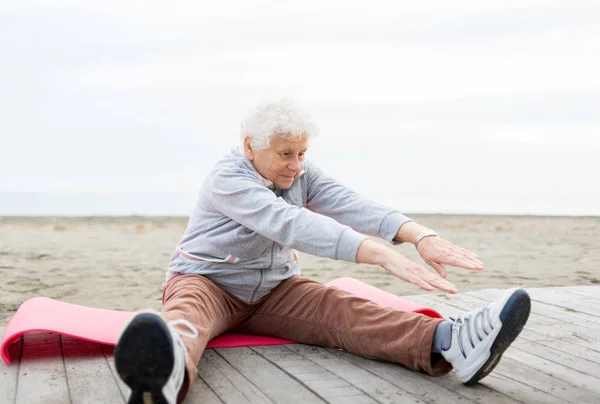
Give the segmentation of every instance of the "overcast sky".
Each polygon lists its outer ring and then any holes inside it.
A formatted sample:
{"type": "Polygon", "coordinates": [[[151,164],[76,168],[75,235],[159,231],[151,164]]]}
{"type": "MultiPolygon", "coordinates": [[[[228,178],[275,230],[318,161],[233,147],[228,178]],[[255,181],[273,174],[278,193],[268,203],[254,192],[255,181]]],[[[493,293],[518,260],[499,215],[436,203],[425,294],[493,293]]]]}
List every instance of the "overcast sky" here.
{"type": "Polygon", "coordinates": [[[0,11],[0,214],[188,214],[200,184],[216,160],[238,143],[239,125],[246,112],[260,100],[286,95],[306,106],[317,118],[322,132],[307,155],[337,179],[374,199],[408,212],[508,213],[600,215],[600,1],[475,0],[471,1],[208,1],[45,1],[1,0],[0,11]]]}

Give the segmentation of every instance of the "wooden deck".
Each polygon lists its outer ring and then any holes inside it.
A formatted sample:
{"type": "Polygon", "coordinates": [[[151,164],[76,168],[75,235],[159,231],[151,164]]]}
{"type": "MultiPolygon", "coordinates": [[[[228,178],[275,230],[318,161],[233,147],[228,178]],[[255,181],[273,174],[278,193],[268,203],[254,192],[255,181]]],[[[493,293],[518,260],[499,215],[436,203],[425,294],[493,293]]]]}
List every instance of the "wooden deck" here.
{"type": "MultiPolygon", "coordinates": [[[[600,403],[600,286],[528,289],[533,299],[532,314],[524,331],[506,353],[494,372],[474,387],[465,387],[451,376],[433,378],[407,370],[402,366],[360,358],[344,352],[299,344],[263,347],[207,350],[199,366],[200,380],[194,385],[186,403],[481,403],[600,403]]],[[[18,343],[12,345],[11,354],[14,361],[11,366],[0,365],[0,403],[123,403],[129,392],[115,374],[111,347],[102,346],[52,334],[28,334],[18,343]]],[[[431,306],[446,315],[477,307],[500,296],[501,290],[483,290],[457,295],[422,295],[409,297],[414,301],[431,306]]]]}

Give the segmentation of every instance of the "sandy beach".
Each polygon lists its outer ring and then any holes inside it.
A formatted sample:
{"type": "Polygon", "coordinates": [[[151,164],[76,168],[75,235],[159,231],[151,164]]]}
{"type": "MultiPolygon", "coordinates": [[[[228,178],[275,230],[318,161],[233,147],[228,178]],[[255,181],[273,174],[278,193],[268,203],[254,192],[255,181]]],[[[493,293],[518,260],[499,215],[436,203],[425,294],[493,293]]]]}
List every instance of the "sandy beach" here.
{"type": "MultiPolygon", "coordinates": [[[[187,223],[186,217],[105,217],[83,218],[55,217],[0,217],[0,326],[4,326],[22,302],[31,297],[46,296],[69,302],[103,308],[130,310],[147,308],[160,309],[161,287],[170,257],[187,223]]],[[[478,254],[486,266],[484,272],[476,273],[449,267],[448,277],[462,292],[487,288],[532,287],[600,284],[600,217],[466,216],[432,215],[410,215],[418,221],[438,231],[443,237],[478,254]]],[[[302,254],[303,275],[324,282],[343,276],[351,276],[397,295],[408,295],[426,293],[418,288],[393,277],[378,267],[338,261],[302,254]]],[[[411,244],[393,247],[417,262],[422,262],[411,244]]]]}

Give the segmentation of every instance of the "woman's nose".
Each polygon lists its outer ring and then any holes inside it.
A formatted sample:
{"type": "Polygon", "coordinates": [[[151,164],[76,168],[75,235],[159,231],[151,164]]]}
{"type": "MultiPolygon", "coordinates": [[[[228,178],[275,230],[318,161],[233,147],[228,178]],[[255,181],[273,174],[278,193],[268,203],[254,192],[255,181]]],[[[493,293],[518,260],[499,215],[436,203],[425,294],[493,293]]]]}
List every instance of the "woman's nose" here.
{"type": "Polygon", "coordinates": [[[301,163],[298,159],[293,162],[289,164],[288,165],[288,169],[297,172],[301,171],[301,163]]]}

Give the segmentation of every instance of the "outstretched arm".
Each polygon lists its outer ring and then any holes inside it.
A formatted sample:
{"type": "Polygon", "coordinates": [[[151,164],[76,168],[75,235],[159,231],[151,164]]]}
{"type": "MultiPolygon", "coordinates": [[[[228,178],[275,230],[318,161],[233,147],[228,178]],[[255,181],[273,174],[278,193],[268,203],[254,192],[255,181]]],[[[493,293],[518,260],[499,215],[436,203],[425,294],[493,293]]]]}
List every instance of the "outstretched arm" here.
{"type": "Polygon", "coordinates": [[[221,170],[214,178],[211,185],[214,206],[227,217],[249,229],[258,233],[271,240],[306,253],[334,259],[355,262],[358,246],[366,237],[328,217],[314,213],[306,209],[289,204],[264,186],[250,173],[239,170],[221,170]]]}
{"type": "Polygon", "coordinates": [[[412,220],[408,217],[393,209],[381,205],[359,194],[325,174],[316,164],[307,160],[305,166],[307,181],[307,196],[306,207],[315,212],[332,218],[338,222],[352,228],[361,233],[381,238],[391,242],[400,242],[394,239],[400,227],[404,224],[412,220]]]}
{"type": "MultiPolygon", "coordinates": [[[[416,245],[417,250],[426,263],[433,267],[444,279],[446,276],[445,264],[472,270],[484,270],[483,264],[476,255],[449,242],[438,236],[431,236],[422,238],[417,242],[417,238],[428,232],[427,228],[413,221],[404,215],[394,210],[378,204],[342,185],[324,173],[313,163],[307,161],[306,165],[308,177],[308,191],[307,208],[332,218],[341,223],[351,227],[362,233],[382,238],[394,243],[408,242],[416,245]]],[[[389,272],[405,280],[413,282],[407,279],[406,271],[412,271],[416,274],[422,270],[436,277],[423,267],[405,258],[398,253],[384,246],[374,243],[377,247],[367,248],[368,254],[363,251],[362,259],[367,263],[372,263],[380,265],[389,272]],[[369,262],[386,256],[386,263],[378,262],[369,262]],[[379,247],[387,249],[381,251],[379,247]],[[421,269],[415,273],[417,267],[421,269]]],[[[361,247],[365,245],[370,246],[372,242],[368,243],[362,242],[361,247]]]]}

